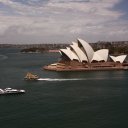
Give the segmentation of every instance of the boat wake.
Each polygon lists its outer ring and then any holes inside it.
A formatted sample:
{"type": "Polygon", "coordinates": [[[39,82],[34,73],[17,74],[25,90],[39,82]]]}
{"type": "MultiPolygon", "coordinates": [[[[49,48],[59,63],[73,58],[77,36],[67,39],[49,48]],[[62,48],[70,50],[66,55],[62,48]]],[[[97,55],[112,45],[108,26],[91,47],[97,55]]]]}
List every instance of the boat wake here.
{"type": "Polygon", "coordinates": [[[8,58],[8,57],[4,55],[0,55],[0,60],[3,60],[8,58]]]}
{"type": "Polygon", "coordinates": [[[76,78],[68,79],[62,79],[50,78],[40,78],[37,80],[42,81],[74,81],[83,80],[87,80],[85,79],[76,78]]]}
{"type": "Polygon", "coordinates": [[[42,78],[36,79],[39,81],[79,81],[83,80],[81,81],[90,80],[115,80],[124,79],[124,77],[110,77],[112,78],[104,77],[100,77],[98,78],[68,78],[70,79],[63,78],[65,79],[59,78],[61,79],[57,78],[42,78]]]}

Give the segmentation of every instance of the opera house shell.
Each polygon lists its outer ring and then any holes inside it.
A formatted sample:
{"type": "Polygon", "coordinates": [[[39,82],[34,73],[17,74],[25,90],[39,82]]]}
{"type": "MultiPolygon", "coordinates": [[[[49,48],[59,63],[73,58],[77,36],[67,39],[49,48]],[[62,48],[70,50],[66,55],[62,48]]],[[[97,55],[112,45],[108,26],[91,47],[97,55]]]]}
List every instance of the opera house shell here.
{"type": "Polygon", "coordinates": [[[109,55],[109,49],[102,49],[95,51],[93,49],[90,44],[85,41],[81,39],[77,39],[77,42],[71,42],[73,43],[64,49],[60,49],[59,51],[61,55],[61,59],[59,62],[45,66],[44,65],[44,69],[50,70],[61,71],[81,71],[98,70],[111,70],[124,69],[128,69],[128,64],[126,63],[124,63],[127,56],[128,55],[124,55],[116,56],[109,55]]]}

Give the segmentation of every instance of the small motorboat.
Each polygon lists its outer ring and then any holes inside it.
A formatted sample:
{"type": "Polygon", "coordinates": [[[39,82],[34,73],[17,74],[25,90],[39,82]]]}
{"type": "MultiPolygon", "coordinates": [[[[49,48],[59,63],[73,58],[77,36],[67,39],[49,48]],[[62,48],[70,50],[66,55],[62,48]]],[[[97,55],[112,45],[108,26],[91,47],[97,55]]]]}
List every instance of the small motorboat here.
{"type": "Polygon", "coordinates": [[[26,80],[38,80],[39,78],[39,76],[35,74],[33,74],[29,72],[28,72],[24,78],[26,80]]]}
{"type": "Polygon", "coordinates": [[[0,95],[13,94],[20,94],[25,93],[25,90],[21,90],[9,88],[4,88],[6,89],[0,89],[0,95]]]}

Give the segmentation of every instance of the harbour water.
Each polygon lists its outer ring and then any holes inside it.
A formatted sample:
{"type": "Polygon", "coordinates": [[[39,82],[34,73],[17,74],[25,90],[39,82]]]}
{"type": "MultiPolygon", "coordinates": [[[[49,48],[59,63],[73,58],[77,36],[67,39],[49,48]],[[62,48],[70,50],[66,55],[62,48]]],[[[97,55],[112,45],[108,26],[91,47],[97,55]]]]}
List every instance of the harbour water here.
{"type": "Polygon", "coordinates": [[[4,88],[9,87],[18,89],[22,89],[26,90],[26,93],[22,95],[0,96],[0,128],[124,128],[128,127],[128,121],[127,123],[128,115],[128,71],[102,71],[80,72],[54,72],[41,70],[42,66],[55,62],[59,59],[59,54],[55,53],[33,54],[24,54],[19,52],[19,49],[0,49],[0,88],[4,88]],[[40,81],[25,81],[23,79],[27,72],[32,72],[40,76],[40,81]]]}

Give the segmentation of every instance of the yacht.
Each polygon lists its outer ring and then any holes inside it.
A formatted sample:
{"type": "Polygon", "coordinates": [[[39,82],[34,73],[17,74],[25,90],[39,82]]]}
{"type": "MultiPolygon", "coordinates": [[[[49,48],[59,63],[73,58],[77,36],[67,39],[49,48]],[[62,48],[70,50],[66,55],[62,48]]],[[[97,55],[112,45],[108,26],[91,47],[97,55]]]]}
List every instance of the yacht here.
{"type": "Polygon", "coordinates": [[[9,88],[4,88],[6,89],[0,89],[0,95],[11,94],[20,94],[25,93],[25,90],[21,90],[9,88]]]}

